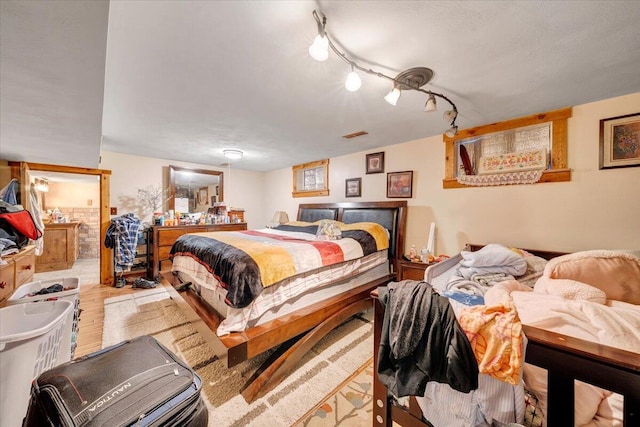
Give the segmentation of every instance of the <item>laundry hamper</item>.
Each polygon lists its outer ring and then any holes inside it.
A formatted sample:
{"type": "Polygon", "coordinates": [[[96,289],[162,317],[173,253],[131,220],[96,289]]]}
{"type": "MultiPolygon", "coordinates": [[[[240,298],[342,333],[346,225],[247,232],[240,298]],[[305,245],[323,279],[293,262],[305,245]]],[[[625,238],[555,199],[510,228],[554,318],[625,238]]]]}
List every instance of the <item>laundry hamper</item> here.
{"type": "Polygon", "coordinates": [[[20,426],[27,410],[32,380],[44,371],[58,365],[58,355],[65,326],[65,321],[73,310],[73,302],[67,300],[43,301],[36,304],[22,304],[10,305],[0,309],[0,414],[2,427],[20,426]]]}
{"type": "Polygon", "coordinates": [[[55,300],[59,299],[71,301],[73,304],[73,309],[66,320],[64,332],[58,358],[58,364],[64,363],[73,359],[77,343],[78,326],[80,309],[79,304],[80,279],[75,277],[65,278],[30,282],[19,287],[6,302],[10,305],[55,300]],[[48,294],[28,296],[38,292],[43,289],[47,288],[55,284],[61,284],[65,290],[48,294]]]}

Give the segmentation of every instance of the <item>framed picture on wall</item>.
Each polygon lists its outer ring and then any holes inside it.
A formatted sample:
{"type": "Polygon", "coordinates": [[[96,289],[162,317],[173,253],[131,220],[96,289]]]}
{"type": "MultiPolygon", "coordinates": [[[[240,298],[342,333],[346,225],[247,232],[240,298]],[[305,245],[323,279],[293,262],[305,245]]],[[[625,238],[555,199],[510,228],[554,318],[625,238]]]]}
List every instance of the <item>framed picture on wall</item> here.
{"type": "Polygon", "coordinates": [[[200,205],[204,205],[208,204],[209,199],[208,194],[208,187],[201,187],[198,192],[198,204],[200,205]]]}
{"type": "Polygon", "coordinates": [[[345,180],[345,197],[361,197],[361,178],[351,178],[345,180]]]}
{"type": "Polygon", "coordinates": [[[637,166],[640,166],[640,113],[631,114],[600,120],[600,160],[599,169],[604,169],[637,166]]]}
{"type": "Polygon", "coordinates": [[[413,171],[404,171],[402,172],[392,172],[387,174],[387,198],[412,198],[412,187],[413,171]]]}
{"type": "Polygon", "coordinates": [[[372,153],[366,155],[366,174],[383,173],[384,171],[384,152],[380,152],[378,153],[372,153]]]}

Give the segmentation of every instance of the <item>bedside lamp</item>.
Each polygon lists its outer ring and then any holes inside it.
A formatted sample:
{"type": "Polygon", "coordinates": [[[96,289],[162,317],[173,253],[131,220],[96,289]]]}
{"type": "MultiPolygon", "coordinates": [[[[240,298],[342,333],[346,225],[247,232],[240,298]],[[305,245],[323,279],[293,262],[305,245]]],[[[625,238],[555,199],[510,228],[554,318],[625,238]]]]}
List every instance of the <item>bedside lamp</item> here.
{"type": "Polygon", "coordinates": [[[277,225],[280,225],[290,221],[289,220],[287,213],[283,211],[276,211],[273,216],[271,222],[277,225]]]}

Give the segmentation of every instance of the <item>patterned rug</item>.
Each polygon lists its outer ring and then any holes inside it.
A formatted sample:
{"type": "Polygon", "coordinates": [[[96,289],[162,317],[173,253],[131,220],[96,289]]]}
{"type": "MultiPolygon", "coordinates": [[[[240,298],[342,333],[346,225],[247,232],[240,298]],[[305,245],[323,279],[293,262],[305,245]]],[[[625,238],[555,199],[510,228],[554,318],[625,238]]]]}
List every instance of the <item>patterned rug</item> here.
{"type": "Polygon", "coordinates": [[[354,375],[318,405],[299,422],[294,427],[331,427],[335,426],[346,427],[367,427],[372,425],[373,393],[373,363],[372,359],[361,367],[354,375]]]}
{"type": "Polygon", "coordinates": [[[220,362],[200,335],[186,319],[178,307],[162,287],[116,297],[105,300],[105,315],[103,335],[103,347],[141,335],[151,335],[192,366],[203,380],[203,395],[210,409],[209,426],[299,426],[341,425],[360,426],[371,425],[370,420],[366,423],[367,409],[359,401],[371,400],[371,385],[366,386],[366,374],[372,355],[372,324],[370,311],[355,317],[333,331],[313,348],[286,379],[269,393],[248,405],[238,391],[245,381],[269,355],[264,354],[230,369],[220,362]],[[355,421],[356,411],[359,419],[356,424],[342,423],[342,419],[355,421]],[[359,386],[363,392],[359,398],[354,396],[359,386]],[[325,419],[330,424],[321,424],[325,419]]]}

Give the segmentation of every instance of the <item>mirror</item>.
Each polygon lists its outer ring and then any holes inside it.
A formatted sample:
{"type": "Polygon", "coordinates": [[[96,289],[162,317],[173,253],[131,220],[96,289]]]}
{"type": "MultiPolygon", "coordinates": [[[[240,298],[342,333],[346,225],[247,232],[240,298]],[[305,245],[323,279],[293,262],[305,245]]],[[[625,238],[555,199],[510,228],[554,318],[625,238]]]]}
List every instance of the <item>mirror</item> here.
{"type": "Polygon", "coordinates": [[[223,202],[223,172],[219,171],[186,168],[171,165],[169,168],[169,209],[182,213],[191,213],[202,212],[213,206],[215,202],[223,202]]]}

